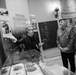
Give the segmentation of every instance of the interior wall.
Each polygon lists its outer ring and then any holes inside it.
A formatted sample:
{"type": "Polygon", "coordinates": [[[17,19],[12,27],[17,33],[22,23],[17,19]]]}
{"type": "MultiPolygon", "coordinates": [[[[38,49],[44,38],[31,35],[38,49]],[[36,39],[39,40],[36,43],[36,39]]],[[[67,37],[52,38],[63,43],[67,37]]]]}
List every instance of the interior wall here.
{"type": "Polygon", "coordinates": [[[62,17],[65,18],[71,18],[76,17],[76,0],[60,0],[62,11],[62,17]]]}
{"type": "Polygon", "coordinates": [[[6,6],[9,13],[10,24],[12,29],[12,32],[14,32],[14,33],[17,32],[19,30],[20,33],[21,29],[25,28],[25,26],[27,26],[28,24],[25,23],[25,24],[23,24],[24,22],[23,22],[25,20],[25,21],[29,21],[29,8],[28,8],[28,3],[27,3],[27,0],[6,0],[6,6]],[[19,19],[22,24],[19,23],[19,19]],[[14,24],[14,20],[16,23],[14,24]],[[17,29],[19,29],[17,30],[17,29]],[[15,19],[14,19],[15,18],[15,19]],[[22,24],[23,24],[23,25],[22,24]]]}
{"type": "Polygon", "coordinates": [[[28,0],[28,2],[30,14],[32,14],[36,15],[36,19],[38,22],[42,22],[54,20],[56,19],[54,15],[55,15],[55,12],[54,11],[56,7],[58,7],[60,11],[59,12],[59,16],[61,19],[60,13],[61,15],[61,10],[60,1],[58,0],[28,0]]]}

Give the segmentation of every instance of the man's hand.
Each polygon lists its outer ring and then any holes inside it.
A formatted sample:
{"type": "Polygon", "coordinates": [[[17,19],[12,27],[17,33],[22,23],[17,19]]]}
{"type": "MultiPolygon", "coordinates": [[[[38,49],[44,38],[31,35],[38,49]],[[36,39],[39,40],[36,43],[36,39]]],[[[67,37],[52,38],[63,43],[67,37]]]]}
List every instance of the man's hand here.
{"type": "Polygon", "coordinates": [[[69,50],[67,47],[63,48],[59,45],[58,44],[59,49],[63,52],[67,51],[68,50],[69,50]]]}
{"type": "Polygon", "coordinates": [[[17,40],[14,36],[10,36],[12,37],[10,38],[14,43],[18,41],[17,40]]]}
{"type": "Polygon", "coordinates": [[[43,44],[44,46],[44,43],[39,43],[40,48],[43,44]]]}
{"type": "Polygon", "coordinates": [[[13,39],[11,40],[15,43],[17,40],[18,39],[13,39]]]}
{"type": "Polygon", "coordinates": [[[43,45],[45,44],[43,43],[38,43],[40,44],[35,46],[38,48],[39,48],[43,45]]]}
{"type": "Polygon", "coordinates": [[[65,52],[69,50],[66,46],[65,48],[61,49],[62,52],[65,52]]]}
{"type": "Polygon", "coordinates": [[[68,51],[69,50],[66,46],[64,49],[64,51],[68,51]]]}

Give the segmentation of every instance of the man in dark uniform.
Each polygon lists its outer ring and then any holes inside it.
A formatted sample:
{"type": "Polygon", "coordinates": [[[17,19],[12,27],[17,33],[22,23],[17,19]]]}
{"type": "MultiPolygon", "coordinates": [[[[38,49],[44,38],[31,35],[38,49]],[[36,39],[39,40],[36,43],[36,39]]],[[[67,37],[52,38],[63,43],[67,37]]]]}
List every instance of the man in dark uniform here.
{"type": "Polygon", "coordinates": [[[25,51],[29,50],[34,49],[40,52],[40,46],[43,44],[39,44],[39,42],[37,40],[36,36],[34,34],[33,28],[31,26],[26,29],[26,34],[24,34],[20,40],[15,41],[17,45],[18,44],[24,44],[24,49],[25,51]]]}
{"type": "Polygon", "coordinates": [[[74,42],[76,34],[75,30],[73,29],[75,29],[72,25],[68,26],[67,25],[66,20],[61,20],[59,21],[60,23],[60,28],[58,29],[57,36],[57,40],[58,48],[60,49],[61,53],[62,60],[63,62],[63,66],[67,68],[68,68],[68,61],[69,61],[71,69],[71,71],[75,73],[75,55],[74,42]]]}

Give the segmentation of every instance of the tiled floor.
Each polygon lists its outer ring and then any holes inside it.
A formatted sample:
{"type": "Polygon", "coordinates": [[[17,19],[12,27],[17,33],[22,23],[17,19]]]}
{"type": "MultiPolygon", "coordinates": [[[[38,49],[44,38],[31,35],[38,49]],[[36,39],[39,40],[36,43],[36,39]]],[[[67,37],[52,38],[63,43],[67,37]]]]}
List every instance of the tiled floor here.
{"type": "MultiPolygon", "coordinates": [[[[56,63],[57,64],[61,65],[62,67],[63,63],[62,65],[62,60],[60,54],[60,52],[58,48],[52,48],[54,49],[50,49],[43,52],[45,60],[45,62],[49,63],[50,62],[52,61],[56,63]]],[[[75,63],[76,65],[76,61],[75,59],[75,63]]],[[[76,55],[75,58],[76,60],[76,55]]]]}
{"type": "Polygon", "coordinates": [[[60,54],[60,50],[57,48],[51,48],[53,49],[49,49],[44,51],[43,52],[44,57],[47,62],[51,62],[51,60],[58,64],[62,65],[62,62],[60,54]]]}
{"type": "Polygon", "coordinates": [[[55,48],[44,50],[43,51],[43,55],[44,53],[45,57],[49,58],[50,56],[50,58],[60,56],[60,51],[57,47],[55,48]]]}

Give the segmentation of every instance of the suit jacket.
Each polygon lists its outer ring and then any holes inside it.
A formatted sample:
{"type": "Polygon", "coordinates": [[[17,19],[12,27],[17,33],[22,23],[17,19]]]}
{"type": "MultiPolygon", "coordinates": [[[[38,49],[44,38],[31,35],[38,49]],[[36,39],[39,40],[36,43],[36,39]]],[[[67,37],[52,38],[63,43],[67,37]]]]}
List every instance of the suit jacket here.
{"type": "Polygon", "coordinates": [[[69,33],[67,31],[63,31],[65,32],[60,36],[57,36],[57,44],[58,44],[63,48],[67,47],[69,50],[64,52],[68,53],[75,52],[74,45],[74,43],[76,32],[75,28],[72,28],[69,33]]]}

